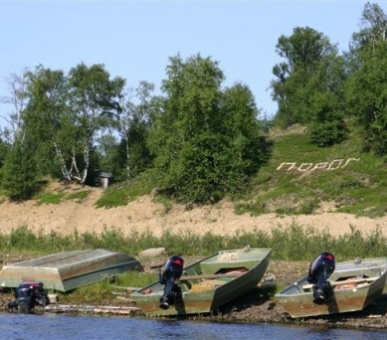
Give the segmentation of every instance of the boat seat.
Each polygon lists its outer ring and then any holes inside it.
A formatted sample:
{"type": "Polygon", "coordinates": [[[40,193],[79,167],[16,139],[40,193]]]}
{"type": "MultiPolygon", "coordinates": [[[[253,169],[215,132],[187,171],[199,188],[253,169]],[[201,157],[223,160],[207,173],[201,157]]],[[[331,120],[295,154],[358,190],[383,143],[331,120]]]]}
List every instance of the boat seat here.
{"type": "MultiPolygon", "coordinates": [[[[329,280],[331,285],[335,290],[344,289],[349,289],[357,287],[359,287],[359,285],[368,285],[377,279],[379,277],[363,277],[359,278],[353,277],[348,277],[348,278],[336,281],[333,281],[333,282],[329,280]]],[[[314,284],[306,284],[301,287],[305,291],[309,291],[313,288],[314,284]]]]}

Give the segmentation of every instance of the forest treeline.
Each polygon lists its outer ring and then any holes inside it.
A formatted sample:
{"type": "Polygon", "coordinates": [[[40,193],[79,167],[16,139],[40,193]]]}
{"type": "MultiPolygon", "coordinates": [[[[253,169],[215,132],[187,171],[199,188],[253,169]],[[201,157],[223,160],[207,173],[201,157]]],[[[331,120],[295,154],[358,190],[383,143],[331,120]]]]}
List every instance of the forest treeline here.
{"type": "Polygon", "coordinates": [[[112,78],[102,63],[89,66],[82,63],[65,72],[38,65],[34,70],[26,69],[19,74],[11,74],[8,79],[9,93],[0,99],[13,111],[4,115],[6,123],[0,127],[0,190],[12,200],[27,200],[39,190],[43,178],[48,177],[93,185],[101,171],[111,173],[115,181],[127,184],[140,176],[146,177],[158,191],[176,200],[187,204],[216,202],[226,195],[237,193],[247,189],[251,180],[269,160],[273,149],[267,132],[274,127],[284,129],[294,124],[306,125],[310,134],[310,142],[323,148],[343,142],[353,130],[362,138],[364,150],[384,157],[387,153],[387,16],[378,4],[366,3],[361,18],[361,27],[353,35],[346,52],[339,53],[337,46],[331,43],[328,37],[310,27],[295,27],[291,36],[281,35],[275,49],[283,61],[273,66],[273,79],[270,85],[273,100],[278,103],[278,111],[272,119],[263,116],[248,86],[240,82],[228,87],[223,86],[225,76],[218,62],[199,53],[184,60],[178,55],[170,57],[160,95],[155,95],[155,85],[145,81],[140,82],[136,89],[128,90],[126,80],[121,77],[112,78]]]}

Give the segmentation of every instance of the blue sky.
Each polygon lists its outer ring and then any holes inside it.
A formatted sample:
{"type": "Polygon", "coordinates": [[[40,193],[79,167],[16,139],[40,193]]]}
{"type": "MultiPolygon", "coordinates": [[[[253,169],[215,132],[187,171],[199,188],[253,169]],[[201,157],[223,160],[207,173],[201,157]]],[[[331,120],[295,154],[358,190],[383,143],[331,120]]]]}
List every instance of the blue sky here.
{"type": "MultiPolygon", "coordinates": [[[[20,73],[26,67],[33,69],[40,64],[47,68],[68,71],[83,61],[88,66],[95,64],[104,64],[111,76],[120,76],[126,79],[128,87],[135,87],[143,80],[154,83],[157,89],[166,77],[165,68],[168,64],[168,58],[179,53],[183,59],[198,53],[205,57],[209,57],[218,62],[226,77],[225,86],[230,86],[239,81],[249,86],[262,113],[270,117],[276,112],[277,104],[271,100],[270,82],[273,78],[272,67],[281,60],[274,49],[280,35],[291,36],[294,27],[310,27],[328,36],[331,42],[339,45],[339,51],[346,51],[353,33],[359,30],[360,18],[367,1],[261,1],[257,0],[245,1],[169,1],[165,0],[151,1],[81,1],[36,1],[0,0],[0,39],[2,51],[0,69],[0,96],[9,95],[6,79],[11,73],[20,73]]],[[[378,4],[387,13],[387,1],[369,1],[378,4]]],[[[5,116],[10,109],[0,104],[0,116],[5,116]]]]}

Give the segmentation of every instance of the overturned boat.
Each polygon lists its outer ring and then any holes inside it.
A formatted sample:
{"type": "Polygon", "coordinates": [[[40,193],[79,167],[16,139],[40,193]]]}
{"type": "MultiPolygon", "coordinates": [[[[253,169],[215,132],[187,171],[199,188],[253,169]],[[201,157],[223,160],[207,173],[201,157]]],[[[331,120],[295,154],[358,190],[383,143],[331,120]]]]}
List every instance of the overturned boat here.
{"type": "Polygon", "coordinates": [[[91,249],[93,250],[68,251],[19,262],[3,266],[0,275],[0,286],[5,287],[16,288],[22,281],[38,281],[44,283],[44,288],[63,292],[67,292],[83,286],[98,282],[117,274],[132,270],[135,271],[144,271],[140,262],[132,256],[123,253],[115,252],[103,249],[91,249]]]}
{"type": "Polygon", "coordinates": [[[220,251],[183,269],[183,259],[178,256],[174,256],[168,261],[162,274],[160,280],[130,294],[130,296],[141,309],[144,314],[151,316],[171,316],[210,313],[225,304],[241,296],[256,287],[263,277],[267,269],[272,248],[254,248],[246,247],[241,249],[220,251]]]}
{"type": "Polygon", "coordinates": [[[387,258],[374,258],[358,259],[336,263],[335,268],[324,283],[319,285],[317,281],[311,283],[309,274],[287,287],[279,293],[275,295],[275,299],[291,317],[295,318],[312,316],[325,315],[363,310],[366,307],[373,301],[382,295],[386,283],[387,273],[387,258]]]}

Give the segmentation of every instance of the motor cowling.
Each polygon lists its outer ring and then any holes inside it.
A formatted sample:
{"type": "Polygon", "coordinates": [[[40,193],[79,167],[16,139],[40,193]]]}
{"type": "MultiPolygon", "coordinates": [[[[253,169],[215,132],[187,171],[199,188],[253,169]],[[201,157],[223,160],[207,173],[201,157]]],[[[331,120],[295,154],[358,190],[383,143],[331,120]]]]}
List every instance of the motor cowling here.
{"type": "Polygon", "coordinates": [[[167,261],[161,274],[160,272],[159,282],[164,285],[164,293],[160,299],[160,307],[163,309],[168,309],[170,305],[174,304],[176,300],[181,299],[182,295],[181,290],[177,282],[180,278],[183,272],[184,264],[183,258],[177,255],[174,255],[167,261]]]}
{"type": "Polygon", "coordinates": [[[323,252],[312,262],[309,268],[308,282],[313,284],[313,295],[315,303],[323,303],[327,301],[332,294],[332,288],[330,284],[327,280],[335,269],[335,259],[334,255],[328,252],[323,252]]]}
{"type": "Polygon", "coordinates": [[[8,308],[11,309],[15,308],[21,313],[31,313],[34,309],[37,304],[43,306],[47,305],[49,302],[46,291],[44,290],[42,282],[34,281],[26,281],[19,284],[15,291],[15,300],[8,304],[8,308]]]}

